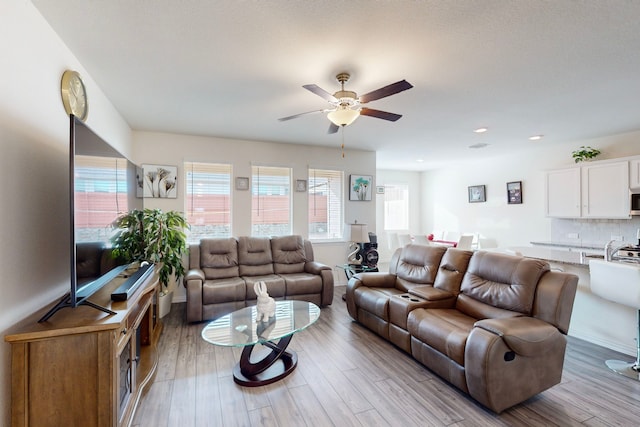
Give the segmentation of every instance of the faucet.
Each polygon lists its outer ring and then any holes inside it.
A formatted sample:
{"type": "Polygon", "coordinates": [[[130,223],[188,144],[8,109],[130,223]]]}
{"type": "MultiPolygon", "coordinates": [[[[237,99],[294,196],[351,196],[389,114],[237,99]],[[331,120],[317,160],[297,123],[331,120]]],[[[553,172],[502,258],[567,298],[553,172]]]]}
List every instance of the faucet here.
{"type": "Polygon", "coordinates": [[[629,243],[616,241],[617,240],[610,240],[605,246],[604,252],[604,256],[606,261],[612,261],[613,256],[621,249],[626,248],[633,247],[629,243]]]}

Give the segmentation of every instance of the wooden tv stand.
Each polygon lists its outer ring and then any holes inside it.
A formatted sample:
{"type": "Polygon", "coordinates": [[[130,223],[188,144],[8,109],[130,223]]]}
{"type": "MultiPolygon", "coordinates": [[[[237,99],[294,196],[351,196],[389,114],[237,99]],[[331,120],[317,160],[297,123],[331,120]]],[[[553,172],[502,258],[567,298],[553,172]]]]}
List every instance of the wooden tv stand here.
{"type": "Polygon", "coordinates": [[[36,323],[48,307],[33,315],[33,322],[29,321],[23,330],[4,337],[11,345],[11,418],[13,427],[26,426],[129,426],[144,388],[151,382],[158,364],[157,345],[162,328],[158,313],[158,298],[160,286],[156,274],[151,274],[128,300],[119,302],[111,301],[111,294],[125,279],[117,277],[92,296],[90,300],[115,312],[111,315],[87,306],[61,309],[46,322],[36,323]]]}

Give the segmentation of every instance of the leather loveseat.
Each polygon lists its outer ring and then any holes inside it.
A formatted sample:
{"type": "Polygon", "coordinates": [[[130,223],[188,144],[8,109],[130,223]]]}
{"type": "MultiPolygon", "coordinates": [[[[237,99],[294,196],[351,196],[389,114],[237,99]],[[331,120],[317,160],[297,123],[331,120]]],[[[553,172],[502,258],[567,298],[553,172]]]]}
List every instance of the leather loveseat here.
{"type": "Polygon", "coordinates": [[[82,242],[76,244],[76,275],[79,286],[90,282],[98,278],[119,265],[124,264],[121,260],[115,259],[112,255],[112,251],[104,242],[82,242]]]}
{"type": "Polygon", "coordinates": [[[578,279],[575,275],[550,270],[544,261],[485,251],[474,252],[435,246],[408,245],[394,252],[388,273],[359,273],[348,281],[346,296],[347,308],[353,318],[408,353],[431,370],[497,414],[561,382],[566,340],[578,279]]]}
{"type": "Polygon", "coordinates": [[[189,245],[189,269],[183,282],[187,290],[187,322],[194,322],[212,319],[244,307],[256,304],[257,297],[254,291],[254,284],[259,281],[264,281],[270,296],[277,300],[288,299],[306,300],[321,307],[332,304],[334,283],[333,272],[330,267],[314,261],[313,250],[310,242],[298,235],[267,238],[247,237],[212,239],[202,239],[199,244],[189,245]]]}

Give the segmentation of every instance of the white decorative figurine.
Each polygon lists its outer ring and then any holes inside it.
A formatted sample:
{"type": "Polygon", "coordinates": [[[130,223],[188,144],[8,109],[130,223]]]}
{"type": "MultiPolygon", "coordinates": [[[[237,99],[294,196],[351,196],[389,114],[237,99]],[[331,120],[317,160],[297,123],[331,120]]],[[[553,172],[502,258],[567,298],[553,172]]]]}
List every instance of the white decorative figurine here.
{"type": "Polygon", "coordinates": [[[257,296],[257,321],[267,322],[269,318],[275,316],[275,310],[276,306],[275,301],[272,297],[270,297],[267,291],[267,287],[264,281],[259,281],[254,284],[254,290],[257,296]]]}

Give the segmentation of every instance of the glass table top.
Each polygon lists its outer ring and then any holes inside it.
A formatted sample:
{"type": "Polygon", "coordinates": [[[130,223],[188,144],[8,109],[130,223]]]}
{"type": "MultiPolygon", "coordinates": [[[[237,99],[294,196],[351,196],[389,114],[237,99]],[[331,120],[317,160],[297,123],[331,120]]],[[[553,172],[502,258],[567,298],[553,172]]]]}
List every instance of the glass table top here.
{"type": "Polygon", "coordinates": [[[247,307],[221,317],[207,324],[201,333],[203,340],[216,345],[242,347],[279,339],[303,330],[312,324],[319,318],[320,308],[316,305],[306,301],[287,300],[283,301],[276,301],[276,314],[267,322],[257,321],[257,313],[256,306],[247,307]]]}

